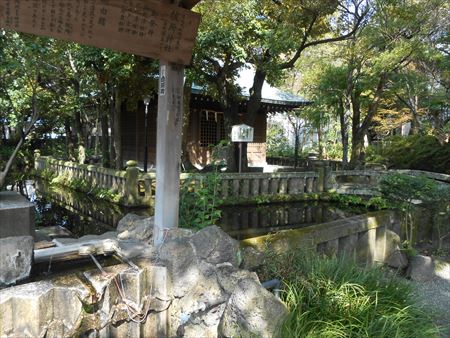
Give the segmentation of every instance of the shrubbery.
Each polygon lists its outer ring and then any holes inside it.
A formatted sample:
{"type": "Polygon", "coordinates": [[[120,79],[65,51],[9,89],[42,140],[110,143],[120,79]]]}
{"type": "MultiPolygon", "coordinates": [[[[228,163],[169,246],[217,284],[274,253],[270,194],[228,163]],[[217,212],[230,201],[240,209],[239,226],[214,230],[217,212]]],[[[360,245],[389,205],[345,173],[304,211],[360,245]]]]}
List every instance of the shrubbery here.
{"type": "Polygon", "coordinates": [[[380,338],[409,337],[439,337],[439,332],[425,312],[415,305],[410,284],[384,271],[380,267],[364,268],[357,265],[355,261],[343,258],[330,258],[299,250],[280,255],[269,251],[262,278],[279,278],[284,284],[283,300],[287,305],[290,313],[282,328],[282,337],[326,338],[331,337],[376,337],[380,338]]]}
{"type": "Polygon", "coordinates": [[[40,176],[44,179],[50,182],[51,185],[64,186],[74,190],[83,192],[101,199],[107,200],[114,203],[119,203],[120,197],[117,193],[108,189],[103,188],[95,187],[88,181],[82,179],[71,177],[68,172],[58,175],[46,169],[42,171],[40,176]]]}
{"type": "Polygon", "coordinates": [[[219,195],[220,172],[215,171],[204,176],[203,180],[199,182],[195,180],[189,180],[184,181],[180,190],[180,198],[179,221],[180,227],[187,228],[201,229],[207,226],[212,225],[217,223],[221,216],[221,211],[219,208],[223,201],[219,195]]]}
{"type": "Polygon", "coordinates": [[[441,145],[436,138],[432,136],[413,135],[408,137],[400,136],[394,136],[389,138],[384,141],[382,146],[368,146],[366,161],[369,162],[382,163],[393,169],[409,169],[422,170],[450,174],[450,143],[441,145]]]}

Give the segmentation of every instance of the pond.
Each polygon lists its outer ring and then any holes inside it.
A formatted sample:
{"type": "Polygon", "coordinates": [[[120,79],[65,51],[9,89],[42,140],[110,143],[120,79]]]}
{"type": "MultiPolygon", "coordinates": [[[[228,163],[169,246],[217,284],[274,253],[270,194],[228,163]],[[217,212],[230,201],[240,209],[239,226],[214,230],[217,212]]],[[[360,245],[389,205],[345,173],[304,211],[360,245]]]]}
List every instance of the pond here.
{"type": "Polygon", "coordinates": [[[350,217],[358,213],[341,210],[336,204],[318,201],[307,201],[309,202],[281,203],[246,206],[230,206],[222,208],[222,218],[218,224],[231,236],[239,240],[260,236],[279,231],[284,230],[306,227],[339,219],[350,217]]]}
{"type": "MultiPolygon", "coordinates": [[[[58,237],[80,237],[87,234],[101,234],[108,231],[114,231],[120,219],[129,212],[149,216],[153,215],[153,210],[149,208],[129,209],[102,200],[96,199],[89,195],[65,188],[51,186],[45,181],[39,180],[35,181],[27,181],[27,189],[30,200],[36,204],[36,227],[43,236],[58,237]]],[[[246,206],[228,206],[222,208],[222,217],[219,224],[230,235],[239,240],[262,235],[282,230],[304,227],[354,215],[355,213],[342,210],[335,205],[329,203],[309,201],[300,203],[283,203],[246,206]]]]}
{"type": "MultiPolygon", "coordinates": [[[[79,237],[89,234],[99,234],[115,230],[118,223],[123,216],[130,212],[147,216],[153,215],[153,208],[130,209],[119,206],[67,188],[49,186],[45,181],[27,181],[27,190],[30,200],[36,203],[36,225],[38,238],[42,240],[58,237],[79,237]]],[[[222,208],[222,216],[218,225],[234,238],[240,240],[261,236],[279,231],[308,227],[313,225],[350,217],[357,214],[365,213],[364,209],[348,211],[348,209],[332,203],[310,201],[306,202],[265,204],[246,206],[227,206],[222,208]]],[[[445,248],[450,251],[450,214],[437,226],[433,215],[421,208],[414,213],[414,217],[421,225],[414,228],[415,245],[422,250],[428,250],[432,251],[438,248],[445,248]]],[[[404,229],[397,228],[393,230],[400,234],[403,240],[406,239],[404,235],[404,229]]]]}

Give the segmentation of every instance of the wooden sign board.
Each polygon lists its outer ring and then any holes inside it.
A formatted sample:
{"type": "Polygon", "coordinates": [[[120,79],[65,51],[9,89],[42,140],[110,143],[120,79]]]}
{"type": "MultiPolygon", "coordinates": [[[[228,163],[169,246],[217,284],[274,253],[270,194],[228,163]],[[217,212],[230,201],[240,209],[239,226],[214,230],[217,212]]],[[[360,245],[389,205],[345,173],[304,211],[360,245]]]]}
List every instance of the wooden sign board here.
{"type": "Polygon", "coordinates": [[[200,20],[200,15],[180,7],[155,0],[0,0],[0,27],[22,32],[55,38],[103,48],[107,48],[115,50],[186,65],[190,63],[198,27],[200,20]]]}

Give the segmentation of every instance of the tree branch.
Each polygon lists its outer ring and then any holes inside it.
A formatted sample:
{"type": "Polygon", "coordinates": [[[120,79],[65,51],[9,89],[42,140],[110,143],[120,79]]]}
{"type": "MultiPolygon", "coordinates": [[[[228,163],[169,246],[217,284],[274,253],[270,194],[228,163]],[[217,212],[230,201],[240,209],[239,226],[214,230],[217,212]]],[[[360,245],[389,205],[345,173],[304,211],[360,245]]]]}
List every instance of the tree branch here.
{"type": "MultiPolygon", "coordinates": [[[[345,40],[353,36],[358,30],[369,11],[368,8],[360,14],[358,12],[360,3],[355,5],[355,11],[351,13],[355,19],[352,30],[343,35],[335,37],[316,40],[308,43],[307,41],[317,20],[317,16],[315,16],[306,30],[302,40],[293,57],[288,61],[281,65],[281,69],[286,69],[294,67],[295,63],[299,58],[304,50],[310,47],[328,43],[332,42],[336,42],[345,40]]],[[[348,9],[346,13],[350,13],[348,9]]]]}

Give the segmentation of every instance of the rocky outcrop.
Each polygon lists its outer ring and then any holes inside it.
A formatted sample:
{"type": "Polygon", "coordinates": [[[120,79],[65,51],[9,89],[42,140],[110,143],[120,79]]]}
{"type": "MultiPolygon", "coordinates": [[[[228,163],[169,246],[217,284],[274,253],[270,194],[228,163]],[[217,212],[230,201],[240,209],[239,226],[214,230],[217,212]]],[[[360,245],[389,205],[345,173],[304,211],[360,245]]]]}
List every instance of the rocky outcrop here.
{"type": "Polygon", "coordinates": [[[129,213],[119,221],[117,228],[118,233],[117,238],[120,240],[137,240],[147,242],[151,241],[153,235],[153,231],[154,221],[153,217],[140,216],[132,213],[129,213]]]}
{"type": "Polygon", "coordinates": [[[238,242],[214,225],[194,233],[188,230],[176,229],[168,231],[162,246],[157,250],[150,245],[134,238],[142,227],[148,230],[148,219],[133,215],[126,218],[117,229],[119,233],[135,234],[132,240],[118,241],[118,253],[125,258],[124,263],[49,279],[0,290],[0,336],[17,337],[69,337],[73,336],[138,338],[143,337],[230,337],[249,336],[276,337],[278,327],[287,313],[286,307],[280,300],[262,286],[256,273],[239,268],[242,262],[238,242]],[[137,259],[131,257],[141,256],[148,251],[147,258],[137,259]]]}
{"type": "Polygon", "coordinates": [[[237,284],[233,293],[229,299],[219,325],[219,332],[221,337],[253,337],[270,338],[278,336],[280,327],[288,313],[284,304],[272,294],[261,286],[261,284],[251,279],[243,279],[237,284]]]}
{"type": "Polygon", "coordinates": [[[401,240],[399,235],[393,231],[389,230],[386,230],[386,238],[385,259],[385,263],[390,267],[397,269],[402,269],[406,268],[408,264],[408,260],[406,255],[402,249],[401,251],[401,240]]]}
{"type": "Polygon", "coordinates": [[[18,236],[16,237],[12,237],[0,238],[0,287],[10,285],[28,277],[30,273],[31,269],[34,241],[32,236],[18,236]]]}
{"type": "MultiPolygon", "coordinates": [[[[259,336],[262,328],[274,336],[278,325],[287,312],[286,307],[271,293],[264,289],[255,273],[238,268],[241,262],[238,242],[230,237],[219,228],[214,225],[187,237],[168,240],[160,248],[159,257],[167,266],[172,277],[174,299],[171,306],[170,328],[174,331],[170,334],[182,337],[210,337],[227,336],[231,331],[230,327],[237,323],[245,328],[244,336],[252,335],[259,336]],[[248,312],[248,322],[236,314],[241,308],[236,302],[243,292],[249,302],[242,306],[256,305],[257,320],[265,320],[264,324],[253,322],[254,313],[248,312]],[[223,329],[218,328],[223,321],[223,329]],[[228,315],[224,320],[226,311],[228,315]]],[[[235,331],[232,336],[240,336],[235,331]]]]}
{"type": "Polygon", "coordinates": [[[425,282],[431,280],[435,275],[435,266],[434,262],[432,258],[428,256],[417,255],[410,258],[409,266],[406,273],[407,277],[408,277],[415,281],[421,282],[425,282]]]}
{"type": "Polygon", "coordinates": [[[405,253],[401,250],[400,249],[396,249],[387,257],[386,262],[387,265],[392,268],[401,270],[407,267],[408,265],[408,260],[405,253]]]}
{"type": "Polygon", "coordinates": [[[257,250],[252,247],[247,246],[241,249],[241,254],[242,260],[240,268],[248,270],[253,271],[262,266],[264,262],[265,256],[263,252],[257,250]]]}

